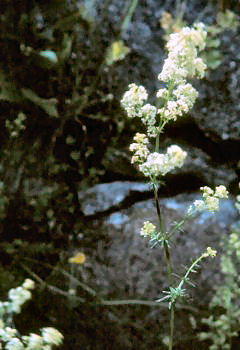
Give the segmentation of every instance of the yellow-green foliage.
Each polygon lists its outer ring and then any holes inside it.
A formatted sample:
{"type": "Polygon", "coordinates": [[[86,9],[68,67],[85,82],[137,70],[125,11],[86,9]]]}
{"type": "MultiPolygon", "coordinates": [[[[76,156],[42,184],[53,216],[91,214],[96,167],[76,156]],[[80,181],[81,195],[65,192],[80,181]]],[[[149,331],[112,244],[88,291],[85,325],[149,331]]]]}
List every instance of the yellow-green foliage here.
{"type": "Polygon", "coordinates": [[[224,239],[223,246],[224,252],[221,257],[221,261],[220,265],[221,271],[224,277],[222,285],[216,288],[216,292],[210,303],[211,316],[201,320],[204,324],[208,325],[209,329],[207,332],[201,332],[198,337],[202,340],[211,340],[212,344],[209,348],[209,350],[231,350],[231,339],[238,336],[238,333],[240,329],[239,321],[240,313],[240,286],[238,274],[238,267],[240,263],[240,221],[234,228],[230,236],[224,239]]]}

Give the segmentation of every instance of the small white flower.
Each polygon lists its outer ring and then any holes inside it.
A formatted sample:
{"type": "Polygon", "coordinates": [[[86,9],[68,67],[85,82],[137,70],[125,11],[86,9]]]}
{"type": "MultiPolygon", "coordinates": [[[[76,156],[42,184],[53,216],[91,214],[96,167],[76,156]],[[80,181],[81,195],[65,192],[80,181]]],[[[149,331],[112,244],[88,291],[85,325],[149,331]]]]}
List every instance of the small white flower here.
{"type": "Polygon", "coordinates": [[[219,198],[228,198],[228,193],[229,193],[226,188],[225,186],[221,185],[219,186],[217,186],[215,192],[215,196],[217,196],[219,198]]]}
{"type": "Polygon", "coordinates": [[[144,87],[142,86],[138,86],[135,84],[130,84],[129,86],[129,90],[124,94],[122,99],[121,102],[122,105],[125,109],[127,113],[129,118],[131,118],[139,116],[139,112],[141,107],[143,106],[144,102],[148,97],[148,95],[144,87]]]}
{"type": "Polygon", "coordinates": [[[29,333],[31,334],[27,337],[27,350],[42,350],[43,340],[43,338],[39,335],[33,333],[29,333]]]}
{"type": "Polygon", "coordinates": [[[131,152],[134,152],[134,154],[131,160],[131,163],[140,163],[144,162],[149,154],[149,151],[147,145],[149,143],[148,139],[145,134],[143,134],[137,133],[134,138],[135,143],[130,144],[130,146],[129,148],[131,152]]]}
{"type": "Polygon", "coordinates": [[[5,345],[5,349],[8,350],[20,350],[24,349],[24,346],[21,341],[17,338],[13,338],[5,345]]]}
{"type": "Polygon", "coordinates": [[[196,200],[194,203],[194,207],[192,205],[187,212],[191,215],[194,211],[195,207],[195,210],[200,212],[206,210],[210,211],[211,212],[218,211],[219,209],[219,199],[222,198],[227,198],[228,196],[228,192],[225,187],[225,186],[221,185],[216,187],[215,191],[210,188],[211,187],[205,186],[200,188],[203,193],[203,200],[196,200]]]}
{"type": "Polygon", "coordinates": [[[185,27],[180,32],[171,34],[169,40],[167,44],[168,53],[168,57],[165,61],[162,71],[159,76],[160,80],[167,82],[173,81],[178,84],[184,82],[187,77],[192,77],[196,76],[201,78],[203,77],[206,66],[203,62],[202,59],[197,57],[197,47],[200,52],[205,47],[206,37],[206,32],[203,25],[200,23],[191,28],[185,27]]]}
{"type": "Polygon", "coordinates": [[[142,236],[146,237],[150,236],[151,237],[156,231],[156,226],[149,221],[146,221],[141,229],[140,234],[142,236]]]}
{"type": "Polygon", "coordinates": [[[160,175],[163,175],[167,173],[169,169],[169,167],[166,163],[166,156],[165,158],[164,154],[160,154],[156,152],[152,153],[151,152],[147,158],[146,162],[145,162],[139,166],[139,170],[147,177],[152,176],[156,177],[160,175]]]}
{"type": "Polygon", "coordinates": [[[9,306],[11,308],[12,312],[19,313],[21,309],[21,307],[27,300],[31,299],[31,292],[22,287],[18,287],[15,289],[10,289],[10,291],[8,293],[8,298],[9,298],[11,302],[9,306]]]}
{"type": "Polygon", "coordinates": [[[149,104],[146,104],[141,108],[140,113],[141,120],[142,120],[144,124],[149,125],[154,125],[156,121],[156,115],[157,111],[156,107],[149,104]]]}
{"type": "Polygon", "coordinates": [[[23,284],[22,287],[26,289],[34,289],[34,281],[30,279],[26,279],[23,284]]]}
{"type": "Polygon", "coordinates": [[[157,177],[161,175],[164,175],[171,171],[177,167],[181,167],[187,155],[187,153],[180,148],[180,147],[176,145],[171,145],[173,146],[168,147],[167,152],[166,154],[163,154],[155,152],[149,154],[147,158],[146,162],[145,162],[139,166],[139,170],[146,176],[152,176],[157,177]]]}
{"type": "Polygon", "coordinates": [[[207,247],[206,252],[202,255],[205,257],[215,257],[217,253],[217,251],[212,249],[211,247],[207,247]]]}
{"type": "Polygon", "coordinates": [[[208,196],[212,196],[214,195],[214,191],[209,187],[207,186],[203,186],[205,187],[201,187],[200,190],[203,191],[203,198],[207,198],[208,196]]]}
{"type": "Polygon", "coordinates": [[[49,344],[52,345],[59,345],[61,344],[63,339],[63,335],[57,330],[55,328],[49,327],[45,327],[47,328],[42,328],[41,333],[42,336],[44,341],[49,344]]]}
{"type": "Polygon", "coordinates": [[[171,146],[167,148],[167,153],[169,156],[169,162],[172,163],[173,168],[178,167],[182,167],[185,159],[187,155],[187,152],[183,151],[179,146],[175,145],[171,145],[171,146]]]}
{"type": "Polygon", "coordinates": [[[211,212],[220,210],[219,209],[219,199],[213,196],[209,196],[205,198],[205,202],[207,206],[207,209],[211,212]]]}
{"type": "Polygon", "coordinates": [[[167,99],[168,97],[168,90],[165,88],[161,89],[159,89],[156,95],[158,99],[159,98],[163,98],[167,99]]]}
{"type": "Polygon", "coordinates": [[[204,201],[202,200],[196,200],[195,202],[194,200],[194,205],[196,210],[201,212],[202,211],[206,209],[206,206],[204,201]]]}

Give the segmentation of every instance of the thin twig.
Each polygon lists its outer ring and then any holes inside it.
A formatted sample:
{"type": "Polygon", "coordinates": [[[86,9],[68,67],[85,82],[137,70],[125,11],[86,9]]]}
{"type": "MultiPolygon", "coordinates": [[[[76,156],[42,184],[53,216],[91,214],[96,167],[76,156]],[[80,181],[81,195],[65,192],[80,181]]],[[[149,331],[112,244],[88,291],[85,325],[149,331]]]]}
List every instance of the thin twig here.
{"type": "Polygon", "coordinates": [[[55,294],[59,294],[61,295],[69,298],[70,296],[76,300],[82,302],[86,301],[85,300],[84,298],[78,297],[73,295],[73,296],[69,294],[69,293],[62,290],[55,286],[51,285],[48,283],[44,281],[37,275],[29,269],[26,265],[22,264],[21,265],[22,267],[43,286],[45,287],[55,294]]]}
{"type": "MultiPolygon", "coordinates": [[[[146,300],[134,299],[112,300],[108,300],[102,299],[98,297],[97,299],[87,304],[92,306],[97,305],[103,306],[138,305],[143,305],[151,307],[155,307],[168,308],[167,304],[160,303],[156,301],[146,300]]],[[[38,275],[29,269],[25,264],[21,264],[24,269],[37,281],[43,286],[48,288],[48,289],[56,294],[59,294],[68,298],[69,298],[69,293],[62,290],[57,287],[54,286],[49,284],[41,279],[38,275]]],[[[198,309],[191,306],[178,303],[175,308],[182,309],[183,309],[196,313],[198,312],[198,309]]],[[[84,299],[73,295],[71,295],[71,298],[75,299],[77,301],[84,302],[88,302],[84,299]]],[[[51,266],[50,264],[38,262],[41,263],[41,264],[51,266]]],[[[64,270],[59,269],[57,268],[58,271],[63,272],[64,270]]],[[[30,259],[28,260],[33,260],[37,261],[34,259],[30,259]]],[[[97,293],[94,291],[95,292],[97,297],[97,293]]],[[[91,288],[90,289],[93,291],[91,288]]]]}

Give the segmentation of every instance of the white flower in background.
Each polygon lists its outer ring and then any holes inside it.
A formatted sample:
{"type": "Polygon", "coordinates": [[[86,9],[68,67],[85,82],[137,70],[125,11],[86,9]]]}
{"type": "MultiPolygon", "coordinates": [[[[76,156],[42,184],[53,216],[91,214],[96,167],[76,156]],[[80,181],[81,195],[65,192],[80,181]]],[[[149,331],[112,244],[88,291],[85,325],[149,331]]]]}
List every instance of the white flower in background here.
{"type": "Polygon", "coordinates": [[[121,103],[127,113],[129,118],[140,116],[139,113],[140,109],[143,105],[145,100],[147,100],[148,96],[147,92],[143,86],[138,86],[134,83],[129,85],[129,89],[123,96],[121,103]]]}
{"type": "Polygon", "coordinates": [[[203,191],[203,200],[197,200],[190,206],[188,210],[188,214],[191,215],[195,212],[201,212],[205,210],[207,210],[211,212],[218,211],[219,209],[219,199],[224,198],[228,198],[228,192],[225,186],[222,185],[215,187],[215,191],[209,187],[207,186],[201,187],[200,190],[203,191]]]}
{"type": "Polygon", "coordinates": [[[219,186],[217,186],[215,192],[215,196],[217,196],[219,198],[228,198],[228,196],[229,192],[227,191],[225,186],[221,185],[219,186]]]}
{"type": "Polygon", "coordinates": [[[42,350],[43,342],[43,338],[39,335],[32,333],[30,333],[30,335],[25,337],[25,339],[27,343],[27,350],[42,350]]]}
{"type": "Polygon", "coordinates": [[[5,345],[5,349],[8,350],[23,350],[24,348],[24,346],[22,342],[17,338],[13,338],[5,345]]]}
{"type": "Polygon", "coordinates": [[[21,311],[21,307],[27,300],[31,299],[31,292],[30,292],[26,289],[20,286],[15,289],[10,289],[10,291],[8,293],[8,297],[10,301],[9,306],[11,307],[11,311],[17,313],[18,313],[21,311]]]}
{"type": "Polygon", "coordinates": [[[149,221],[146,221],[141,229],[140,234],[141,236],[148,237],[148,236],[151,237],[155,232],[156,234],[156,226],[149,221]]]}
{"type": "Polygon", "coordinates": [[[34,289],[34,281],[30,279],[26,279],[23,284],[22,287],[26,289],[34,289]]]}
{"type": "Polygon", "coordinates": [[[16,329],[9,327],[5,327],[7,328],[1,328],[0,331],[0,339],[4,340],[5,341],[9,341],[16,336],[17,331],[16,330],[16,329]]]}
{"type": "Polygon", "coordinates": [[[42,328],[41,333],[42,336],[44,341],[49,344],[52,345],[59,345],[61,344],[63,339],[63,335],[57,330],[55,328],[49,327],[45,327],[47,328],[42,328]]]}
{"type": "Polygon", "coordinates": [[[179,168],[183,166],[184,161],[187,155],[187,152],[183,151],[179,146],[175,145],[171,145],[171,146],[167,148],[167,153],[169,157],[169,163],[172,163],[172,167],[174,168],[179,167],[179,168]]]}

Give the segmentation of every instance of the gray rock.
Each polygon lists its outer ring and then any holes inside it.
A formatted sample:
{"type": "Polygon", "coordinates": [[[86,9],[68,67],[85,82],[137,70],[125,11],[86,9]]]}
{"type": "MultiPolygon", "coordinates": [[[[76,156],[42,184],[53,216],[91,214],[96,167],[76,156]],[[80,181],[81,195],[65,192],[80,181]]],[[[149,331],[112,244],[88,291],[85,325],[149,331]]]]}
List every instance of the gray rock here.
{"type": "MultiPolygon", "coordinates": [[[[211,157],[200,149],[198,148],[179,144],[188,154],[186,159],[182,168],[178,168],[172,173],[176,176],[184,174],[188,174],[193,175],[197,178],[203,183],[210,186],[215,186],[221,184],[225,185],[227,187],[235,181],[237,180],[237,176],[236,172],[225,165],[213,165],[211,157]]],[[[105,164],[115,175],[134,178],[137,180],[141,178],[144,182],[144,175],[138,171],[130,162],[131,158],[130,151],[122,150],[117,151],[119,152],[110,152],[106,155],[105,164]]],[[[189,184],[185,183],[182,187],[185,191],[189,189],[189,184]]],[[[166,179],[167,179],[170,174],[166,174],[166,179]]]]}
{"type": "Polygon", "coordinates": [[[237,180],[237,175],[234,170],[229,168],[225,165],[218,165],[213,166],[211,158],[208,154],[204,152],[200,149],[195,147],[191,147],[181,146],[184,150],[188,152],[188,155],[184,163],[183,167],[176,170],[176,174],[189,173],[193,174],[198,177],[207,185],[212,186],[216,186],[220,184],[225,185],[227,188],[232,183],[237,180]]]}
{"type": "Polygon", "coordinates": [[[103,212],[113,207],[121,204],[124,200],[128,196],[133,192],[141,192],[141,193],[150,191],[150,185],[142,182],[118,181],[114,181],[116,182],[95,185],[87,190],[81,191],[78,194],[79,201],[81,204],[81,209],[83,213],[87,216],[97,214],[95,213],[103,212]]]}
{"type": "MultiPolygon", "coordinates": [[[[107,244],[99,243],[96,255],[96,260],[93,267],[96,280],[91,282],[101,286],[102,294],[115,293],[125,296],[125,298],[138,298],[154,300],[162,296],[162,291],[168,287],[163,251],[161,247],[150,248],[148,239],[141,237],[139,233],[144,221],[149,220],[157,225],[155,205],[151,199],[137,203],[128,209],[120,211],[110,215],[101,223],[95,222],[99,230],[107,236],[107,244]]],[[[170,250],[173,264],[178,275],[183,276],[186,267],[209,246],[220,252],[220,244],[223,235],[229,233],[230,226],[237,218],[237,213],[232,199],[221,201],[220,211],[216,214],[212,214],[205,212],[198,215],[191,221],[186,223],[183,228],[183,232],[177,232],[171,244],[170,250]]],[[[219,272],[219,257],[213,259],[209,258],[202,262],[197,274],[192,274],[191,278],[198,288],[193,288],[186,285],[190,296],[194,297],[200,303],[208,302],[214,285],[220,284],[221,276],[219,272]]],[[[162,215],[165,222],[165,226],[169,231],[172,222],[177,221],[182,218],[189,206],[194,200],[199,198],[199,193],[193,194],[182,194],[174,197],[161,200],[162,215]]],[[[84,278],[87,282],[91,281],[91,276],[86,272],[84,278]]]]}

